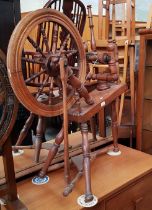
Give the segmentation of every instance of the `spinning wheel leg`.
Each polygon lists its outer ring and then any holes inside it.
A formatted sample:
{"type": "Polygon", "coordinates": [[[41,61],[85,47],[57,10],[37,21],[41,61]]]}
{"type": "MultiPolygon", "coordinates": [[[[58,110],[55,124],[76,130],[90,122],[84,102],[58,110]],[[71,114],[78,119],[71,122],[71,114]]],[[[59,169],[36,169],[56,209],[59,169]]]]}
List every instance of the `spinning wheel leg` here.
{"type": "Polygon", "coordinates": [[[114,152],[119,152],[118,143],[118,127],[117,114],[116,110],[117,106],[116,104],[116,100],[112,102],[112,134],[113,138],[114,152]]]}
{"type": "Polygon", "coordinates": [[[38,124],[36,130],[37,134],[36,132],[35,147],[35,162],[38,163],[39,161],[40,152],[42,143],[42,139],[44,130],[44,118],[41,116],[39,116],[38,120],[38,124]]]}
{"type": "Polygon", "coordinates": [[[87,123],[83,123],[81,124],[82,140],[82,144],[84,160],[84,166],[85,182],[85,202],[91,202],[89,201],[93,200],[93,197],[91,187],[91,178],[90,161],[90,155],[88,139],[88,127],[87,123]]]}
{"type": "MultiPolygon", "coordinates": [[[[72,161],[76,167],[78,171],[77,175],[74,178],[67,186],[64,190],[63,196],[68,196],[72,191],[75,185],[78,180],[82,175],[84,169],[85,181],[85,195],[78,197],[78,204],[84,207],[90,207],[96,205],[97,201],[97,198],[92,194],[91,185],[91,178],[90,159],[90,151],[88,137],[88,127],[87,123],[81,123],[82,142],[83,156],[83,167],[82,164],[82,155],[77,156],[72,158],[72,161]]],[[[93,126],[91,127],[95,128],[94,124],[93,126]]],[[[95,124],[93,122],[91,123],[95,124]]],[[[95,138],[94,139],[95,141],[95,138]]]]}
{"type": "Polygon", "coordinates": [[[91,178],[90,161],[90,155],[88,139],[88,127],[87,123],[83,123],[81,124],[82,140],[83,156],[83,160],[85,179],[85,195],[80,195],[82,196],[78,197],[77,201],[80,206],[87,207],[92,207],[96,205],[98,201],[97,197],[92,194],[91,185],[91,178]]]}
{"type": "Polygon", "coordinates": [[[119,150],[118,143],[118,127],[117,112],[117,107],[116,100],[112,102],[112,129],[113,143],[114,149],[112,151],[108,151],[108,152],[107,154],[111,156],[117,156],[121,154],[121,151],[119,150]]]}
{"type": "MultiPolygon", "coordinates": [[[[26,121],[24,126],[20,133],[20,134],[15,146],[20,146],[25,138],[28,132],[28,131],[31,126],[34,119],[34,116],[36,116],[32,113],[30,113],[30,115],[26,121]]],[[[18,149],[14,149],[15,153],[17,150],[18,149]]]]}
{"type": "Polygon", "coordinates": [[[63,128],[62,128],[56,137],[55,142],[50,150],[48,155],[47,158],[47,159],[43,167],[39,173],[39,177],[42,178],[46,175],[48,169],[51,163],[58,151],[59,147],[63,140],[63,128]]]}

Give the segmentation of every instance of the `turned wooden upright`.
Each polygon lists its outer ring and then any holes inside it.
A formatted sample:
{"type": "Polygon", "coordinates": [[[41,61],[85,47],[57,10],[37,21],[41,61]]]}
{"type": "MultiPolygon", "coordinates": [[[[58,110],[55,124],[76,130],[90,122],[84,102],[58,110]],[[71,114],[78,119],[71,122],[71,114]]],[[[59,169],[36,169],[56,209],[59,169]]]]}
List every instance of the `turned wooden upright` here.
{"type": "Polygon", "coordinates": [[[114,146],[113,150],[114,152],[118,152],[119,151],[118,144],[117,139],[118,141],[118,126],[116,108],[116,100],[120,95],[126,91],[127,87],[126,85],[122,84],[113,84],[109,89],[102,91],[95,90],[90,93],[90,95],[94,100],[94,104],[92,105],[87,105],[82,98],[80,101],[80,105],[75,104],[69,111],[69,115],[68,116],[69,120],[79,123],[80,123],[81,126],[80,126],[82,134],[82,146],[83,150],[84,166],[85,175],[86,179],[85,178],[86,186],[85,190],[86,194],[91,191],[92,194],[91,190],[90,163],[90,154],[88,134],[88,126],[87,122],[94,116],[98,113],[106,106],[111,103],[112,103],[112,126],[113,146],[114,146]]]}

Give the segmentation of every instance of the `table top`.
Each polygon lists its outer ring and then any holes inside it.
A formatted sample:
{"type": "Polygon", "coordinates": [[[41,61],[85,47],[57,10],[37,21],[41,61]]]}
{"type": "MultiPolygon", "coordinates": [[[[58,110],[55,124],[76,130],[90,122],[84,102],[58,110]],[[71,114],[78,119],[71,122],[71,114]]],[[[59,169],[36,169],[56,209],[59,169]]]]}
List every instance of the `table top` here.
{"type": "MultiPolygon", "coordinates": [[[[115,157],[108,156],[106,153],[101,155],[91,162],[92,189],[94,194],[101,200],[114,193],[126,186],[132,183],[148,173],[152,172],[152,156],[143,153],[121,145],[119,145],[122,155],[115,157]]],[[[31,178],[18,183],[18,193],[20,198],[28,208],[30,210],[78,210],[83,209],[77,205],[77,199],[80,195],[84,194],[84,176],[77,182],[75,187],[72,193],[67,197],[63,197],[62,193],[65,185],[64,182],[64,171],[62,167],[61,169],[55,171],[48,174],[50,180],[48,184],[39,186],[33,185],[31,181],[31,178]]],[[[72,169],[72,175],[74,172],[72,169]]]]}

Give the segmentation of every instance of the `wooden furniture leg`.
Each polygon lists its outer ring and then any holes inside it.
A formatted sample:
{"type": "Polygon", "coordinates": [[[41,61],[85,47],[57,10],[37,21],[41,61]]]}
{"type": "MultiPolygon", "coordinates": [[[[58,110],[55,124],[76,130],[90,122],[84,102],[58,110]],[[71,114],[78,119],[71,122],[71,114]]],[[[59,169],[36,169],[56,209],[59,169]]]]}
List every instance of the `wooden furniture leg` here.
{"type": "Polygon", "coordinates": [[[42,143],[42,139],[44,130],[43,122],[44,124],[44,118],[41,116],[38,117],[38,122],[36,130],[36,134],[35,145],[35,162],[38,163],[39,161],[40,152],[42,143]]]}
{"type": "Polygon", "coordinates": [[[84,163],[83,161],[84,166],[85,182],[85,202],[89,202],[93,200],[93,197],[91,187],[91,176],[90,159],[90,152],[88,138],[88,127],[87,123],[83,123],[81,124],[82,140],[83,157],[84,159],[83,158],[84,163]]]}
{"type": "Polygon", "coordinates": [[[97,140],[96,135],[96,127],[95,116],[94,116],[90,119],[91,133],[92,131],[93,141],[96,141],[97,140]]]}
{"type": "MultiPolygon", "coordinates": [[[[128,61],[128,44],[129,44],[128,40],[126,41],[125,42],[124,57],[124,65],[123,74],[123,78],[121,82],[125,84],[126,84],[127,77],[128,61]]],[[[124,105],[125,98],[125,94],[124,92],[121,96],[120,100],[120,104],[118,118],[118,125],[119,125],[121,124],[122,116],[124,105]]]]}
{"type": "Polygon", "coordinates": [[[105,109],[104,108],[100,110],[98,116],[99,114],[98,118],[99,116],[99,136],[102,137],[106,137],[105,121],[105,109]]]}
{"type": "Polygon", "coordinates": [[[131,128],[133,131],[133,127],[135,124],[135,79],[134,72],[135,56],[135,51],[134,53],[135,49],[134,46],[130,46],[130,53],[129,51],[130,55],[130,83],[131,99],[131,128]]]}
{"type": "Polygon", "coordinates": [[[43,178],[46,174],[50,165],[52,161],[56,155],[60,146],[60,145],[63,141],[64,136],[63,133],[63,128],[62,128],[56,137],[55,141],[53,145],[48,154],[47,159],[44,165],[43,166],[43,167],[39,173],[38,177],[39,176],[41,178],[43,178]]]}
{"type": "Polygon", "coordinates": [[[132,149],[133,145],[133,129],[131,125],[130,130],[130,145],[129,145],[132,149]]]}
{"type": "Polygon", "coordinates": [[[32,113],[30,113],[30,115],[26,121],[24,126],[20,133],[20,134],[15,146],[20,146],[25,138],[29,130],[29,129],[31,126],[34,119],[34,116],[36,116],[32,113]]]}
{"type": "Polygon", "coordinates": [[[119,151],[118,144],[118,127],[117,114],[117,110],[116,112],[117,107],[115,106],[117,106],[116,101],[115,99],[112,103],[112,132],[113,140],[114,150],[112,151],[117,152],[119,151]]]}
{"type": "Polygon", "coordinates": [[[17,190],[15,178],[14,166],[12,154],[11,141],[8,139],[4,145],[3,148],[3,159],[5,175],[6,180],[7,194],[6,209],[10,210],[14,209],[15,210],[27,210],[27,209],[18,198],[17,195],[17,190]]]}
{"type": "Polygon", "coordinates": [[[17,191],[15,179],[13,159],[12,156],[11,144],[9,140],[8,139],[4,145],[3,150],[4,151],[3,154],[3,161],[5,174],[7,186],[8,192],[9,193],[8,198],[11,202],[12,201],[17,199],[17,191]]]}

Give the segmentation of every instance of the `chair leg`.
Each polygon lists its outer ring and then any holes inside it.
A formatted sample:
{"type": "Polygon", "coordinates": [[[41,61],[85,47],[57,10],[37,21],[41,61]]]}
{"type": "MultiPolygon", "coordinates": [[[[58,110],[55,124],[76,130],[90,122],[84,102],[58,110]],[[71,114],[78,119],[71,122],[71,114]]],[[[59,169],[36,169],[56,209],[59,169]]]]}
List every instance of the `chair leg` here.
{"type": "Polygon", "coordinates": [[[117,152],[119,151],[118,142],[118,124],[117,117],[117,113],[116,108],[117,110],[116,104],[116,100],[112,102],[112,132],[113,140],[114,150],[112,151],[117,152]]]}
{"type": "Polygon", "coordinates": [[[35,162],[37,163],[39,162],[40,152],[42,143],[42,139],[44,130],[43,122],[44,124],[44,118],[41,116],[38,117],[38,122],[36,130],[36,134],[35,145],[35,162]]]}
{"type": "Polygon", "coordinates": [[[131,126],[130,129],[130,146],[132,149],[133,145],[133,126],[131,126]]]}
{"type": "Polygon", "coordinates": [[[99,136],[102,137],[106,137],[106,131],[105,126],[106,128],[105,123],[105,110],[103,107],[99,112],[98,116],[99,120],[99,136]]]}
{"type": "Polygon", "coordinates": [[[82,140],[82,146],[84,159],[83,160],[84,167],[85,181],[85,202],[88,202],[93,200],[93,197],[91,187],[91,176],[90,159],[90,152],[88,138],[88,127],[87,123],[83,123],[81,124],[82,140]]]}
{"type": "Polygon", "coordinates": [[[39,177],[43,178],[46,174],[51,163],[57,153],[61,143],[62,143],[64,137],[63,132],[63,128],[62,128],[56,137],[55,141],[49,152],[48,157],[47,155],[47,159],[44,164],[43,167],[39,173],[39,177]]]}
{"type": "MultiPolygon", "coordinates": [[[[6,196],[6,203],[9,204],[5,206],[5,209],[9,209],[14,210],[12,209],[19,210],[27,210],[27,209],[23,203],[18,199],[17,193],[17,189],[15,177],[14,164],[12,155],[11,140],[9,139],[7,139],[3,147],[3,159],[4,169],[6,181],[6,189],[7,187],[6,196]]],[[[1,208],[1,204],[0,206],[1,208]]]]}

